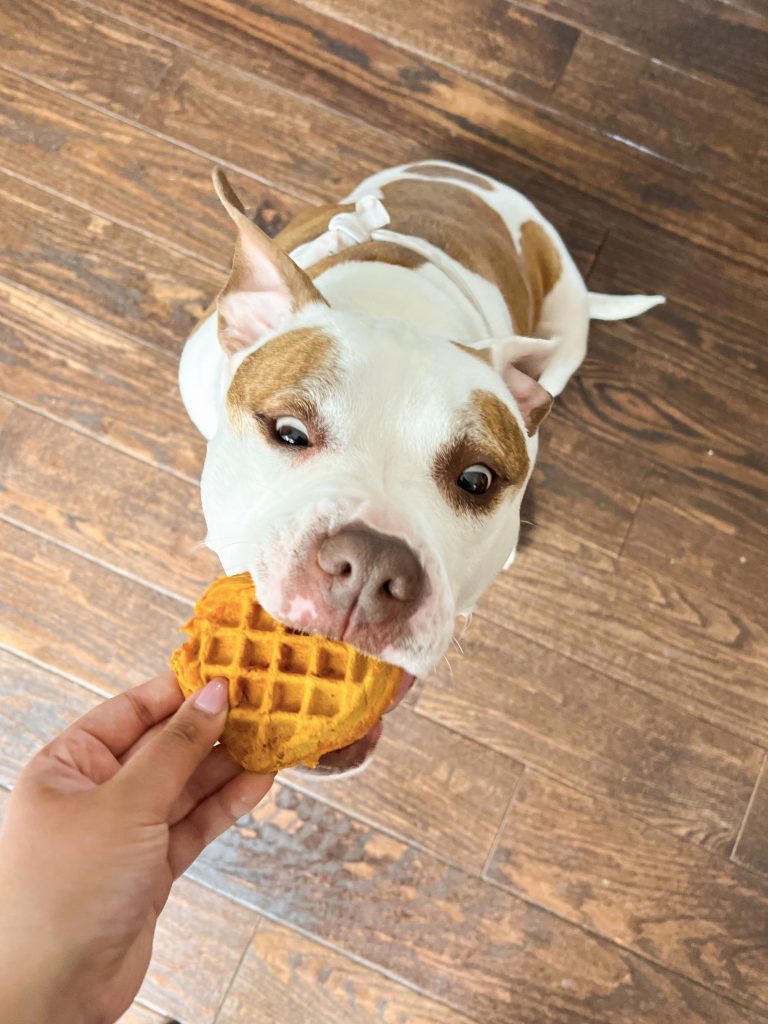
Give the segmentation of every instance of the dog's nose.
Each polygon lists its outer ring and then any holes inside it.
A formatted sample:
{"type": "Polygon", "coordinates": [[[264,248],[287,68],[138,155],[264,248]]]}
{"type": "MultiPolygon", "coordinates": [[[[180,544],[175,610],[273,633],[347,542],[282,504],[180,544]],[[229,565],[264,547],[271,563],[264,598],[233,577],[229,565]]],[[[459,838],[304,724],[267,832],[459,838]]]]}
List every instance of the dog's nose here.
{"type": "Polygon", "coordinates": [[[368,623],[382,623],[404,618],[411,613],[424,594],[425,586],[424,572],[416,555],[402,540],[384,535],[368,528],[356,526],[346,528],[324,540],[317,553],[318,565],[329,578],[331,595],[338,606],[349,607],[356,601],[359,612],[368,623]]]}

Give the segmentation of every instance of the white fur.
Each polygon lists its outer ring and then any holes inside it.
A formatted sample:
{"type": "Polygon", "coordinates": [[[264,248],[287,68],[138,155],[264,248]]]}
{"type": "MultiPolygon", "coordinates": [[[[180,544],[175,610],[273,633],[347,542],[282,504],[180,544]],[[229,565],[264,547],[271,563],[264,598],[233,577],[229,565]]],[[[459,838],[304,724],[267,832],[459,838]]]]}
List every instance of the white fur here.
{"type": "MultiPolygon", "coordinates": [[[[377,205],[362,203],[373,238],[393,237],[426,256],[428,262],[414,269],[379,263],[341,262],[315,280],[330,307],[312,304],[228,360],[217,342],[216,313],[199,326],[188,341],[181,360],[179,386],[191,419],[210,442],[201,485],[209,542],[227,573],[250,570],[263,604],[271,614],[297,628],[322,630],[323,610],[300,590],[302,564],[312,551],[313,540],[354,520],[406,541],[418,555],[427,573],[430,593],[401,638],[375,653],[417,675],[430,671],[449,644],[455,616],[469,611],[500,569],[513,560],[519,531],[519,511],[525,485],[510,489],[492,516],[459,515],[443,496],[431,473],[436,455],[452,436],[457,418],[475,389],[489,390],[506,403],[522,428],[532,469],[539,436],[528,437],[518,407],[495,369],[447,342],[451,339],[473,347],[493,346],[496,364],[509,351],[537,360],[542,387],[558,395],[585,356],[590,313],[636,315],[659,297],[592,297],[555,230],[521,194],[488,178],[493,190],[463,185],[500,213],[516,241],[526,219],[542,224],[561,255],[562,276],[545,300],[536,339],[516,339],[509,312],[498,289],[422,239],[387,232],[377,205]],[[280,338],[287,328],[317,325],[334,339],[339,378],[321,403],[331,442],[324,451],[303,459],[266,441],[255,427],[236,431],[223,409],[226,390],[238,366],[256,348],[280,338]]],[[[384,183],[418,174],[393,167],[362,182],[345,201],[379,197],[384,183]]],[[[345,223],[336,222],[334,238],[343,240],[345,223]]],[[[355,218],[345,229],[358,230],[355,218]]]]}

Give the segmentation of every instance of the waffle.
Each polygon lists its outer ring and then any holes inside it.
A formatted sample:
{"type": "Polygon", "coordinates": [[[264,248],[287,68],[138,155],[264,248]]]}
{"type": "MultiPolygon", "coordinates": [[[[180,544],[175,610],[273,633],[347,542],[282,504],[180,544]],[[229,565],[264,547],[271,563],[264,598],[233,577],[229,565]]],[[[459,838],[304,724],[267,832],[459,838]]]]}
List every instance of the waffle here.
{"type": "Polygon", "coordinates": [[[217,579],[197,603],[194,616],[183,628],[190,638],[172,655],[171,666],[186,698],[213,678],[222,677],[228,681],[230,710],[221,740],[231,757],[251,772],[268,773],[300,764],[315,767],[322,755],[353,743],[370,730],[393,701],[402,677],[402,670],[365,655],[343,642],[294,632],[271,617],[258,603],[249,573],[217,579]]]}

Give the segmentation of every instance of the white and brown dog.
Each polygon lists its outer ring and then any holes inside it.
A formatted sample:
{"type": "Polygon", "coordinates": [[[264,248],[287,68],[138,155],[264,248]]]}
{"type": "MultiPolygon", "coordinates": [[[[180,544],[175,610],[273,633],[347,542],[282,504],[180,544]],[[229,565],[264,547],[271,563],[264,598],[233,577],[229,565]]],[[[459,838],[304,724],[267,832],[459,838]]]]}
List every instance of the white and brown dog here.
{"type": "Polygon", "coordinates": [[[468,613],[499,570],[512,561],[518,540],[520,503],[536,457],[539,424],[585,356],[590,318],[619,319],[643,313],[662,297],[591,295],[557,232],[521,194],[495,180],[451,163],[431,161],[388,169],[365,180],[341,204],[310,209],[271,240],[253,223],[221,171],[214,174],[215,188],[238,231],[232,272],[213,310],[189,337],[180,365],[181,394],[191,419],[209,442],[201,486],[208,542],[228,574],[249,570],[268,612],[296,629],[339,637],[418,676],[431,670],[450,644],[456,615],[468,613]]]}

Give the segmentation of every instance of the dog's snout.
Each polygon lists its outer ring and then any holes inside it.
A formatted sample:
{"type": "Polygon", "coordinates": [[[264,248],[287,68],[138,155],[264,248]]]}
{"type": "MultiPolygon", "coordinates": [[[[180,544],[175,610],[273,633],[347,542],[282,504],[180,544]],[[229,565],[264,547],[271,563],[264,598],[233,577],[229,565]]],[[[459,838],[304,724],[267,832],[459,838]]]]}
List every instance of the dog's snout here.
{"type": "Polygon", "coordinates": [[[424,572],[416,555],[405,542],[364,527],[349,527],[325,539],[318,549],[317,560],[322,571],[329,577],[330,589],[336,603],[350,606],[355,603],[366,620],[373,623],[396,620],[410,614],[423,595],[425,588],[424,572]]]}

